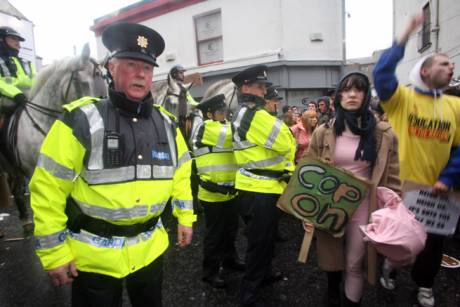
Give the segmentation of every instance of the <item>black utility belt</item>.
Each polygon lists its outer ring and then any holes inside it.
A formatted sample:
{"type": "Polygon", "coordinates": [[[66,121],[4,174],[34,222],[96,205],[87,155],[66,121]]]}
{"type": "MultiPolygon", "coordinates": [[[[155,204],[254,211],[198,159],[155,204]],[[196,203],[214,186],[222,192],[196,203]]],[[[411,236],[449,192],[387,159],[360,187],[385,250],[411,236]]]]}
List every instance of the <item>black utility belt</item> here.
{"type": "Polygon", "coordinates": [[[237,193],[236,188],[235,190],[234,186],[227,186],[219,185],[213,182],[208,181],[204,181],[200,179],[199,182],[200,186],[208,191],[223,194],[225,195],[229,194],[233,195],[237,193]]]}
{"type": "Polygon", "coordinates": [[[114,236],[121,237],[133,237],[150,230],[153,229],[158,222],[160,216],[154,217],[143,223],[139,223],[130,225],[116,225],[106,221],[92,217],[83,213],[76,203],[69,197],[66,207],[66,213],[68,217],[67,228],[73,232],[78,233],[83,230],[102,237],[107,237],[109,238],[114,236]]]}

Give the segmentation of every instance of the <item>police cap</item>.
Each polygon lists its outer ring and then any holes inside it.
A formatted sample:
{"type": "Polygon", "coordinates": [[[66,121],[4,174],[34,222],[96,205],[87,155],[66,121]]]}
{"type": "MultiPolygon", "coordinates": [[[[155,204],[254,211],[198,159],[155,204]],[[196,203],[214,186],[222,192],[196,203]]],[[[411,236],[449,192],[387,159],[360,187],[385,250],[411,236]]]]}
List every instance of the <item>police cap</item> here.
{"type": "Polygon", "coordinates": [[[281,100],[284,98],[279,96],[279,93],[276,87],[274,86],[269,86],[271,87],[267,88],[267,92],[264,98],[267,100],[281,100]]]}
{"type": "Polygon", "coordinates": [[[259,83],[263,83],[267,84],[267,86],[271,85],[271,83],[267,81],[267,73],[268,67],[265,65],[256,65],[248,68],[240,72],[233,77],[232,80],[238,87],[240,87],[245,84],[250,85],[248,84],[259,83]]]}
{"type": "Polygon", "coordinates": [[[223,94],[219,94],[201,102],[195,107],[199,109],[204,113],[209,112],[213,113],[218,110],[221,110],[226,108],[225,100],[225,96],[223,94]]]}
{"type": "Polygon", "coordinates": [[[17,31],[12,28],[7,26],[2,26],[4,27],[0,27],[0,37],[10,36],[14,36],[15,37],[20,41],[25,41],[25,40],[17,31]]]}
{"type": "Polygon", "coordinates": [[[129,58],[141,60],[156,66],[156,58],[164,51],[165,43],[163,39],[159,33],[148,27],[139,24],[122,22],[113,24],[107,27],[102,34],[102,41],[104,45],[111,53],[110,57],[123,58],[129,58]]]}

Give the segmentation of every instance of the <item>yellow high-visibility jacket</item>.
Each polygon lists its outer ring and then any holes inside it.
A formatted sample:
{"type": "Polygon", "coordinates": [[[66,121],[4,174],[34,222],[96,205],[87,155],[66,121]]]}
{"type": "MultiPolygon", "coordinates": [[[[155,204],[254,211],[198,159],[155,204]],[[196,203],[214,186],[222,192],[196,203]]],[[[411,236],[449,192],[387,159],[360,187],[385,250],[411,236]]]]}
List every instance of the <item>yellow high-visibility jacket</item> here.
{"type": "MultiPolygon", "coordinates": [[[[236,172],[238,168],[233,153],[231,124],[229,122],[223,123],[212,120],[205,120],[198,129],[196,135],[193,139],[193,153],[197,168],[198,173],[200,180],[214,183],[220,186],[229,187],[234,187],[236,172]]],[[[199,185],[198,199],[209,202],[220,202],[230,200],[234,198],[237,194],[226,194],[209,191],[199,185]]]]}
{"type": "Polygon", "coordinates": [[[263,193],[282,194],[287,184],[283,181],[278,180],[272,177],[254,174],[250,170],[264,170],[280,172],[291,172],[295,169],[294,162],[296,143],[294,138],[288,126],[281,120],[269,114],[265,109],[254,107],[250,107],[243,105],[234,116],[233,127],[234,155],[240,169],[236,173],[235,185],[236,189],[263,193]]]}
{"type": "Polygon", "coordinates": [[[35,66],[31,62],[20,59],[16,57],[10,57],[16,67],[16,72],[14,73],[11,72],[6,64],[4,59],[0,57],[0,95],[5,96],[11,99],[18,94],[23,92],[31,88],[33,84],[33,80],[36,74],[35,66]]]}
{"type": "Polygon", "coordinates": [[[186,144],[180,132],[176,129],[174,121],[161,107],[151,107],[151,115],[143,117],[129,115],[116,109],[109,98],[98,102],[96,98],[86,97],[65,106],[67,110],[62,119],[56,121],[43,142],[37,166],[30,183],[31,203],[34,213],[36,245],[36,251],[45,269],[49,270],[75,260],[79,271],[98,273],[121,278],[146,266],[162,254],[168,247],[168,235],[160,220],[155,227],[134,237],[102,237],[83,230],[76,234],[67,229],[66,201],[69,196],[86,215],[118,225],[130,225],[145,222],[155,216],[159,216],[170,198],[173,208],[173,213],[178,219],[179,224],[190,227],[197,217],[193,214],[192,196],[190,188],[191,160],[186,144]],[[123,152],[119,166],[113,167],[107,159],[104,134],[118,126],[123,152]]]}

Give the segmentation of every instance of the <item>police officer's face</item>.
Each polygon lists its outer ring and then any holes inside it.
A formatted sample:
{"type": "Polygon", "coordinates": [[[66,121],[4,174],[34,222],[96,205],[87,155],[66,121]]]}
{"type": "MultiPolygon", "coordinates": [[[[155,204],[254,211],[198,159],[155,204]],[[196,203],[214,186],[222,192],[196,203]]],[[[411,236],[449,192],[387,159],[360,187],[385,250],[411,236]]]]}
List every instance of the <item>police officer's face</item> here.
{"type": "Polygon", "coordinates": [[[109,62],[109,70],[113,78],[115,89],[117,91],[122,92],[130,99],[136,101],[141,101],[149,94],[153,76],[153,65],[140,60],[131,59],[115,58],[109,62]]]}
{"type": "Polygon", "coordinates": [[[243,93],[252,94],[263,98],[266,94],[266,84],[264,83],[255,83],[251,84],[246,84],[242,86],[242,91],[243,93]]]}
{"type": "Polygon", "coordinates": [[[225,109],[221,109],[213,112],[214,113],[208,112],[208,117],[212,119],[213,120],[217,121],[222,122],[226,121],[226,111],[225,109]]]}
{"type": "Polygon", "coordinates": [[[5,38],[5,42],[8,47],[15,50],[19,51],[20,47],[20,40],[16,36],[12,36],[8,35],[5,38]]]}
{"type": "Polygon", "coordinates": [[[278,99],[270,99],[272,100],[267,100],[265,107],[266,110],[270,113],[277,113],[279,108],[280,102],[278,99]]]}

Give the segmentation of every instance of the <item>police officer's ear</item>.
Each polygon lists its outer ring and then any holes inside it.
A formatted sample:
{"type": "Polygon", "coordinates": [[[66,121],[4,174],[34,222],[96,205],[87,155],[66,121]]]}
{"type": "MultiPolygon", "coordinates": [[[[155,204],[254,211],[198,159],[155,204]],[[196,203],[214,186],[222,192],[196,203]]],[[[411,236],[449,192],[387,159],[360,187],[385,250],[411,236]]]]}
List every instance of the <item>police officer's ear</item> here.
{"type": "Polygon", "coordinates": [[[113,76],[115,68],[115,63],[117,60],[116,58],[112,58],[107,61],[106,68],[108,72],[111,75],[109,76],[113,76]]]}
{"type": "Polygon", "coordinates": [[[207,118],[212,119],[213,119],[213,113],[208,111],[206,114],[207,118]]]}

